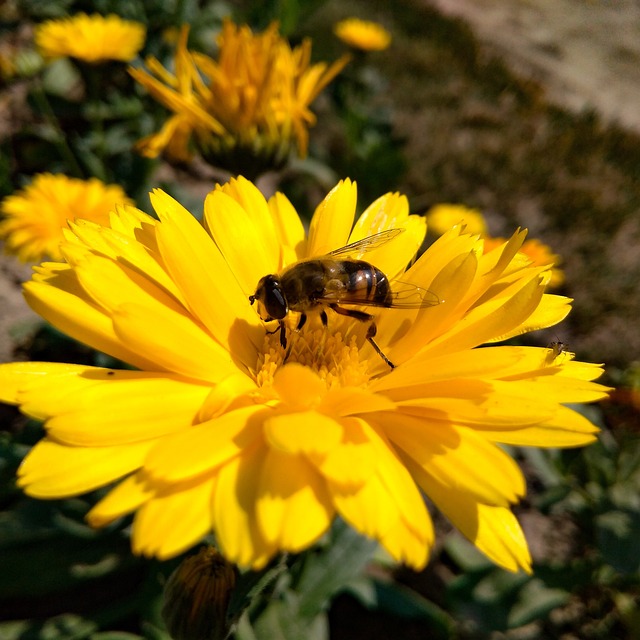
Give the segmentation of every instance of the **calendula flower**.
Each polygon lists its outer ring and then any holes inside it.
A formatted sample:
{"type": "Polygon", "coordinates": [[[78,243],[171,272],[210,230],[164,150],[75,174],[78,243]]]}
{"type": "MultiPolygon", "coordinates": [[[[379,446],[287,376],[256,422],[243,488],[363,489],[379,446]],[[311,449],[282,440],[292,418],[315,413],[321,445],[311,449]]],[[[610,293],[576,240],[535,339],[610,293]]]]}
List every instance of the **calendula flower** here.
{"type": "Polygon", "coordinates": [[[308,127],[315,123],[315,117],[309,107],[321,91],[340,71],[349,59],[344,57],[330,65],[326,63],[310,64],[311,43],[308,39],[293,49],[278,33],[277,24],[273,24],[263,33],[253,34],[248,26],[238,26],[227,19],[218,38],[219,52],[218,60],[187,49],[188,27],[182,30],[175,55],[174,74],[167,70],[153,56],[145,60],[150,73],[140,69],[130,69],[132,76],[146,88],[154,98],[173,112],[160,131],[140,141],[137,148],[145,155],[153,158],[165,150],[170,157],[180,160],[188,160],[192,152],[190,145],[192,138],[203,157],[232,171],[239,167],[256,166],[254,173],[283,163],[294,143],[301,157],[306,155],[308,140],[308,127]]]}
{"type": "MultiPolygon", "coordinates": [[[[561,286],[565,280],[564,272],[556,266],[562,261],[560,256],[554,253],[550,247],[537,239],[534,238],[525,240],[519,252],[534,265],[552,267],[550,271],[550,279],[548,285],[551,289],[561,286]]],[[[505,238],[484,236],[484,252],[493,250],[497,246],[505,242],[505,238]]]]}
{"type": "Polygon", "coordinates": [[[467,207],[463,205],[442,203],[432,206],[427,213],[427,221],[430,232],[436,235],[442,235],[456,225],[464,225],[466,232],[472,234],[485,235],[487,231],[487,227],[484,216],[479,210],[467,207]]]}
{"type": "Polygon", "coordinates": [[[59,246],[63,238],[63,230],[69,221],[79,217],[103,225],[108,224],[110,211],[119,203],[133,204],[122,188],[115,184],[106,184],[94,177],[86,181],[59,174],[44,173],[36,176],[31,184],[15,193],[4,198],[0,204],[0,212],[5,217],[0,223],[0,239],[4,240],[4,248],[6,253],[15,255],[24,262],[41,260],[46,256],[58,260],[63,259],[59,246]]]}
{"type": "Polygon", "coordinates": [[[549,269],[513,261],[526,235],[521,231],[493,251],[483,255],[481,241],[456,229],[447,232],[405,271],[425,236],[425,219],[409,214],[407,198],[390,193],[371,203],[353,227],[357,186],[348,180],[337,185],[317,208],[307,236],[299,216],[280,192],[267,201],[252,183],[241,178],[214,189],[205,200],[204,227],[176,201],[158,189],[150,196],[159,221],[131,207],[118,208],[108,228],[86,220],[73,223],[62,248],[66,262],[42,264],[23,289],[31,307],[64,332],[137,368],[122,370],[58,363],[14,363],[0,366],[0,397],[46,423],[47,437],[35,446],[20,467],[18,484],[34,498],[62,498],[118,482],[87,516],[96,527],[135,511],[131,540],[135,552],[167,558],[188,548],[212,530],[223,555],[236,564],[260,569],[278,551],[299,552],[322,537],[337,514],[363,534],[374,538],[396,559],[419,569],[426,564],[434,533],[422,490],[481,551],[505,568],[531,570],[526,540],[510,508],[525,492],[522,472],[499,444],[571,447],[593,442],[597,427],[564,404],[599,400],[607,389],[593,382],[602,368],[567,357],[550,359],[546,348],[481,345],[560,322],[569,310],[569,299],[544,293],[549,269]],[[404,291],[432,292],[440,303],[414,308],[376,309],[377,345],[396,367],[387,365],[367,340],[369,324],[327,309],[326,328],[316,313],[297,332],[298,313],[285,316],[286,350],[271,324],[265,326],[249,301],[261,277],[388,229],[404,230],[365,256],[404,291]]]}
{"type": "Polygon", "coordinates": [[[146,33],[145,25],[137,22],[125,20],[114,14],[104,16],[97,14],[88,15],[83,12],[73,16],[49,20],[36,26],[34,36],[36,47],[45,59],[55,59],[63,57],[71,57],[89,63],[100,63],[111,60],[128,62],[134,59],[144,44],[146,33]]]}
{"type": "Polygon", "coordinates": [[[334,28],[334,32],[337,37],[351,47],[364,51],[381,51],[387,49],[391,42],[391,35],[382,25],[376,22],[363,20],[356,18],[348,18],[337,23],[334,28]]]}

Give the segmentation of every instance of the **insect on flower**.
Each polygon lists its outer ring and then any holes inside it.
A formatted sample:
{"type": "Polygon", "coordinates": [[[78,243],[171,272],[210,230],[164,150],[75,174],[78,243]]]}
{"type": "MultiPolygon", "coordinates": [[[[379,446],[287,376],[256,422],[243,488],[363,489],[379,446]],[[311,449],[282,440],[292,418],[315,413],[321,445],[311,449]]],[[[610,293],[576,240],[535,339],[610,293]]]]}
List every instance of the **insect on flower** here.
{"type": "Polygon", "coordinates": [[[569,353],[568,348],[568,344],[564,343],[556,335],[556,340],[549,343],[547,347],[548,350],[547,355],[545,360],[547,364],[551,364],[558,358],[563,354],[569,353]]]}
{"type": "Polygon", "coordinates": [[[328,326],[327,307],[338,314],[369,323],[366,338],[378,354],[391,369],[395,367],[374,341],[377,330],[373,314],[349,307],[364,306],[387,308],[422,308],[437,305],[440,301],[437,295],[416,285],[397,281],[392,284],[384,273],[372,264],[358,258],[369,251],[382,246],[402,233],[405,229],[397,228],[381,232],[352,243],[320,257],[298,261],[278,274],[267,275],[260,279],[254,294],[249,297],[250,303],[258,302],[258,313],[265,322],[278,320],[281,346],[286,349],[287,343],[285,319],[290,311],[301,313],[296,332],[306,324],[308,313],[319,313],[323,326],[328,326]]]}

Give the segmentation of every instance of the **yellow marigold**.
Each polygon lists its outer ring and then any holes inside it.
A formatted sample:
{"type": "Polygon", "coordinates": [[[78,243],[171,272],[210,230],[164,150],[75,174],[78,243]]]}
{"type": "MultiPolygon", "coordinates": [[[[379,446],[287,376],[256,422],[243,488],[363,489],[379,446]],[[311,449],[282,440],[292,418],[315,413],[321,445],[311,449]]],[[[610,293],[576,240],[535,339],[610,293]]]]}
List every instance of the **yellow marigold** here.
{"type": "Polygon", "coordinates": [[[437,235],[442,235],[456,225],[464,225],[466,233],[484,235],[487,231],[487,227],[484,216],[479,210],[462,205],[441,203],[433,206],[427,213],[427,220],[430,231],[437,235]]]}
{"type": "Polygon", "coordinates": [[[190,142],[192,138],[205,158],[230,170],[255,164],[256,172],[283,163],[295,141],[300,156],[306,156],[308,140],[308,127],[315,123],[315,117],[309,107],[320,92],[340,71],[349,59],[344,57],[330,65],[324,62],[310,65],[311,43],[309,39],[293,49],[278,33],[277,24],[273,24],[263,33],[253,34],[248,26],[238,26],[227,19],[218,38],[219,52],[218,60],[187,49],[188,28],[184,27],[180,35],[175,57],[174,73],[169,72],[152,56],[145,61],[150,73],[140,69],[130,69],[132,76],[146,88],[154,98],[173,112],[160,131],[139,141],[138,149],[151,158],[166,150],[168,156],[183,161],[191,157],[190,142]]]}
{"type": "Polygon", "coordinates": [[[146,29],[142,23],[125,20],[114,14],[104,16],[97,14],[88,15],[82,12],[73,16],[45,21],[36,27],[34,36],[36,47],[44,58],[53,59],[64,57],[71,57],[90,63],[99,63],[109,60],[132,61],[145,43],[146,29]]]}
{"type": "Polygon", "coordinates": [[[36,176],[31,184],[15,193],[4,198],[0,204],[0,212],[5,217],[0,223],[0,238],[5,241],[4,249],[6,253],[15,255],[24,262],[37,261],[47,256],[56,260],[62,259],[59,245],[63,238],[63,230],[69,222],[79,217],[103,225],[108,224],[109,213],[117,203],[133,204],[120,186],[113,184],[106,184],[95,178],[83,180],[68,177],[64,175],[44,173],[36,176]]]}
{"type": "Polygon", "coordinates": [[[365,51],[379,51],[387,49],[391,42],[391,35],[383,26],[376,22],[363,20],[356,18],[348,18],[337,23],[334,27],[334,32],[337,37],[351,47],[365,51]]]}
{"type": "Polygon", "coordinates": [[[19,485],[34,498],[62,498],[119,482],[87,515],[96,527],[135,511],[131,542],[135,552],[167,558],[183,551],[213,530],[222,553],[233,563],[258,569],[279,551],[300,552],[325,534],[337,514],[363,534],[376,539],[396,559],[417,568],[424,566],[435,535],[421,492],[425,493],[480,550],[505,569],[530,571],[530,558],[523,532],[509,507],[525,493],[523,473],[499,444],[571,448],[593,442],[597,428],[566,404],[600,400],[608,389],[594,382],[602,367],[573,360],[569,353],[554,359],[542,348],[484,345],[561,321],[569,311],[569,299],[545,294],[544,268],[514,261],[526,234],[519,232],[492,252],[483,254],[481,241],[456,229],[448,231],[405,271],[425,237],[425,219],[409,214],[407,198],[389,193],[370,205],[354,225],[357,186],[348,180],[337,185],[316,209],[308,235],[292,204],[279,192],[267,201],[253,184],[241,178],[218,187],[205,198],[204,227],[176,201],[158,189],[150,196],[159,221],[131,207],[118,208],[108,227],[84,220],[73,223],[62,248],[66,262],[42,264],[24,290],[30,306],[61,330],[137,368],[122,370],[58,363],[13,363],[0,366],[0,398],[45,422],[47,436],[33,448],[19,469],[19,485]],[[367,258],[400,287],[432,292],[441,302],[430,306],[376,309],[377,346],[397,366],[390,368],[367,341],[369,323],[327,309],[327,327],[316,313],[297,332],[298,314],[284,317],[288,346],[281,347],[279,332],[268,331],[249,301],[261,277],[391,228],[405,231],[368,252],[367,258]]]}
{"type": "MultiPolygon", "coordinates": [[[[561,257],[557,254],[553,253],[550,247],[537,239],[528,239],[523,244],[519,252],[535,266],[541,266],[554,267],[550,270],[548,286],[554,288],[561,286],[565,280],[564,274],[562,270],[556,266],[562,261],[561,257]]],[[[505,238],[484,236],[484,252],[490,251],[505,242],[505,238]]]]}

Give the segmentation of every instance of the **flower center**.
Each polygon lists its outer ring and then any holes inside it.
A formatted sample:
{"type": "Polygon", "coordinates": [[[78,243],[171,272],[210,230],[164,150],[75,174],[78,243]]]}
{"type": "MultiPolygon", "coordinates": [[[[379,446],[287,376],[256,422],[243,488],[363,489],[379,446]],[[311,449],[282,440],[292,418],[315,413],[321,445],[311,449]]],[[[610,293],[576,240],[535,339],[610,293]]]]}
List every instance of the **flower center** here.
{"type": "Polygon", "coordinates": [[[350,386],[362,387],[366,385],[370,378],[368,373],[369,363],[367,357],[361,361],[358,336],[355,332],[349,332],[345,337],[341,331],[333,331],[325,327],[305,327],[299,331],[287,329],[287,345],[285,350],[280,344],[280,330],[265,336],[263,352],[258,357],[256,382],[261,387],[270,386],[277,369],[285,364],[295,362],[311,368],[327,384],[327,389],[350,386]]]}

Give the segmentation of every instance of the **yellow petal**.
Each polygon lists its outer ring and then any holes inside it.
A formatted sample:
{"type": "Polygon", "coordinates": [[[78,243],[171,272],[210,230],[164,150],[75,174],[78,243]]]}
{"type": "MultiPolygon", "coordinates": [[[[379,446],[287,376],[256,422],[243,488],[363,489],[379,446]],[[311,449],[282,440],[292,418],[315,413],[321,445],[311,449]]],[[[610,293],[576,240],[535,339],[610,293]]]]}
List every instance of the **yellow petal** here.
{"type": "Polygon", "coordinates": [[[152,201],[162,221],[157,232],[159,247],[169,272],[181,291],[192,313],[201,320],[218,342],[233,353],[246,367],[254,367],[257,357],[257,345],[261,346],[264,337],[262,324],[249,303],[248,295],[254,291],[245,292],[239,286],[229,266],[207,233],[191,214],[161,191],[155,191],[152,197],[152,201]]]}
{"type": "Polygon", "coordinates": [[[407,461],[411,469],[412,474],[429,497],[461,533],[494,562],[513,573],[521,569],[531,573],[531,559],[526,540],[518,522],[509,509],[503,507],[487,505],[478,502],[470,495],[456,488],[448,487],[438,482],[431,476],[418,467],[414,467],[411,462],[407,461]]]}
{"type": "Polygon", "coordinates": [[[45,438],[34,446],[23,462],[18,472],[18,484],[31,496],[41,498],[60,498],[82,494],[105,485],[139,468],[143,463],[152,443],[147,442],[110,447],[87,448],[66,446],[45,438]]]}
{"type": "MultiPolygon", "coordinates": [[[[221,190],[215,190],[207,195],[205,202],[205,218],[208,229],[220,252],[230,267],[242,291],[246,297],[254,293],[259,280],[266,275],[277,272],[280,264],[280,248],[277,242],[273,225],[270,219],[270,233],[265,237],[266,223],[252,211],[246,209],[232,197],[221,190]]],[[[267,204],[262,197],[265,210],[267,204]]]]}
{"type": "Polygon", "coordinates": [[[360,483],[353,485],[343,482],[339,484],[329,480],[328,485],[331,492],[333,503],[341,517],[355,529],[364,535],[376,539],[381,539],[387,532],[394,528],[400,517],[394,497],[389,492],[378,475],[375,473],[368,478],[364,484],[360,483]]]}
{"type": "Polygon", "coordinates": [[[311,369],[298,363],[289,363],[279,368],[274,376],[273,387],[290,411],[302,411],[317,407],[326,393],[326,383],[311,369]]]}
{"type": "Polygon", "coordinates": [[[572,299],[567,297],[549,294],[544,294],[539,305],[525,321],[520,326],[500,337],[499,340],[505,340],[516,335],[553,326],[563,321],[570,312],[572,299]]]}
{"type": "Polygon", "coordinates": [[[365,210],[356,223],[350,236],[348,242],[354,242],[388,229],[405,229],[404,233],[376,249],[370,251],[362,258],[379,268],[390,280],[398,277],[406,268],[409,263],[415,256],[423,242],[426,234],[426,222],[424,218],[416,215],[409,215],[409,206],[407,198],[397,193],[387,193],[376,200],[365,210]]]}
{"type": "Polygon", "coordinates": [[[112,521],[136,510],[154,495],[154,491],[144,479],[142,473],[138,472],[123,480],[92,508],[85,517],[92,527],[103,527],[112,521]]]}
{"type": "Polygon", "coordinates": [[[419,571],[425,567],[429,558],[429,554],[434,535],[432,522],[428,517],[430,535],[428,535],[430,542],[425,542],[423,536],[418,536],[412,528],[408,526],[404,519],[401,518],[389,529],[380,538],[380,543],[396,562],[405,564],[412,567],[415,570],[419,571]]]}
{"type": "Polygon", "coordinates": [[[214,519],[217,541],[223,554],[226,558],[242,567],[250,567],[257,571],[265,566],[277,547],[267,542],[260,531],[255,513],[259,478],[261,474],[263,461],[267,451],[263,446],[255,446],[246,449],[239,455],[220,468],[214,501],[214,519]]]}
{"type": "Polygon", "coordinates": [[[134,521],[132,533],[132,548],[134,553],[157,557],[161,560],[172,557],[188,549],[212,530],[213,498],[217,479],[215,475],[210,477],[198,479],[157,493],[137,511],[134,521]]]}
{"type": "MultiPolygon", "coordinates": [[[[461,303],[465,297],[477,273],[477,260],[475,254],[471,252],[457,257],[445,264],[432,282],[423,282],[440,299],[440,303],[427,308],[416,310],[403,310],[395,309],[382,316],[378,322],[378,334],[381,346],[396,364],[403,364],[398,370],[404,369],[405,364],[411,368],[413,361],[412,356],[436,337],[447,334],[449,327],[455,327],[464,312],[461,303]]],[[[411,269],[403,277],[403,281],[416,285],[421,283],[411,269]]]]}
{"type": "Polygon", "coordinates": [[[436,356],[449,351],[471,348],[488,341],[497,336],[505,335],[525,321],[539,304],[544,288],[536,278],[526,284],[516,293],[504,299],[500,298],[490,300],[474,308],[440,339],[434,340],[428,347],[429,352],[436,356]]]}
{"type": "Polygon", "coordinates": [[[343,435],[342,442],[321,457],[310,457],[312,461],[326,478],[336,485],[348,491],[356,490],[364,485],[374,473],[377,464],[376,457],[376,450],[371,441],[367,436],[360,419],[354,418],[346,418],[341,420],[343,435]]]}
{"type": "MultiPolygon", "coordinates": [[[[365,484],[355,489],[344,483],[329,482],[333,501],[340,515],[357,530],[365,535],[381,540],[394,529],[400,532],[405,528],[397,523],[400,519],[418,537],[428,546],[432,540],[432,527],[422,498],[412,478],[386,442],[367,424],[361,421],[364,434],[371,442],[375,450],[376,469],[365,484]]],[[[396,543],[394,554],[400,553],[396,543]]]]}
{"type": "Polygon", "coordinates": [[[139,354],[152,353],[157,364],[154,369],[164,369],[184,376],[211,382],[216,382],[237,371],[236,366],[232,361],[229,353],[215,341],[189,317],[162,307],[148,307],[135,303],[127,303],[112,314],[114,330],[123,343],[133,345],[139,354]]]}
{"type": "Polygon", "coordinates": [[[277,235],[277,241],[282,251],[282,263],[278,266],[278,270],[287,265],[302,259],[305,254],[306,244],[305,231],[301,219],[292,204],[284,194],[278,192],[269,199],[268,203],[277,235]]]}
{"type": "Polygon", "coordinates": [[[273,411],[260,405],[256,405],[238,409],[179,433],[164,437],[150,452],[144,464],[145,473],[152,479],[164,483],[180,482],[207,473],[242,453],[245,448],[250,446],[261,434],[265,417],[271,415],[273,411]]]}
{"type": "Polygon", "coordinates": [[[534,426],[524,428],[496,430],[482,428],[483,436],[495,442],[520,446],[531,446],[559,448],[582,446],[594,442],[599,429],[586,418],[577,412],[563,406],[557,406],[556,412],[552,418],[534,426]]]}
{"type": "Polygon", "coordinates": [[[60,382],[65,379],[74,379],[87,371],[91,371],[97,368],[81,365],[58,363],[36,362],[14,362],[0,364],[0,401],[13,404],[19,404],[25,400],[24,393],[34,384],[38,385],[47,380],[53,380],[52,384],[61,389],[60,382]]]}
{"type": "Polygon", "coordinates": [[[32,280],[23,285],[24,297],[31,308],[58,329],[73,338],[93,348],[141,369],[158,370],[159,366],[143,354],[132,351],[114,332],[112,320],[104,312],[82,298],[83,293],[72,273],[64,277],[65,282],[52,283],[53,286],[32,280]]]}
{"type": "Polygon", "coordinates": [[[341,440],[343,431],[341,425],[333,419],[315,411],[303,411],[293,413],[287,412],[267,418],[264,422],[264,434],[269,445],[278,451],[295,455],[300,453],[304,453],[312,456],[322,456],[336,447],[341,440]]]}
{"type": "Polygon", "coordinates": [[[110,259],[95,255],[87,255],[82,260],[81,264],[77,265],[75,271],[81,285],[94,302],[105,310],[108,315],[116,310],[123,304],[130,302],[142,304],[151,308],[157,307],[165,307],[177,313],[184,313],[184,308],[180,303],[152,281],[138,274],[138,272],[110,259]]]}
{"type": "Polygon", "coordinates": [[[256,512],[260,529],[267,542],[287,551],[298,552],[315,542],[330,526],[334,511],[324,483],[312,466],[301,457],[284,453],[270,449],[264,461],[257,496],[256,512]]]}
{"type": "Polygon", "coordinates": [[[497,393],[509,393],[524,398],[528,397],[535,401],[542,398],[544,403],[548,404],[557,403],[586,403],[598,401],[606,397],[609,388],[593,382],[572,379],[567,376],[553,375],[554,371],[547,369],[542,375],[516,380],[512,378],[508,381],[495,381],[492,386],[497,393]]]}
{"type": "Polygon", "coordinates": [[[519,468],[511,458],[491,442],[471,429],[440,423],[432,423],[427,420],[395,413],[381,419],[388,437],[430,475],[442,484],[469,494],[479,501],[502,506],[515,502],[525,493],[524,479],[519,468]]]}
{"type": "Polygon", "coordinates": [[[170,378],[165,375],[159,377],[140,372],[127,372],[133,375],[125,376],[113,374],[112,379],[91,386],[79,394],[74,394],[73,403],[65,410],[51,418],[46,424],[49,435],[58,441],[77,446],[109,446],[131,443],[160,437],[189,428],[193,425],[201,405],[210,391],[210,387],[170,378]]]}
{"type": "Polygon", "coordinates": [[[440,422],[450,423],[481,429],[485,427],[511,429],[534,425],[551,418],[555,415],[557,404],[542,402],[531,394],[519,394],[516,389],[511,394],[508,386],[502,393],[495,389],[497,383],[490,384],[475,380],[451,380],[419,386],[390,392],[402,414],[418,416],[433,424],[440,422]],[[407,398],[397,397],[406,393],[407,398]]]}
{"type": "MultiPolygon", "coordinates": [[[[121,231],[95,225],[83,220],[77,220],[75,224],[70,225],[78,239],[82,240],[84,244],[95,252],[97,246],[102,248],[101,253],[126,266],[154,283],[180,302],[184,302],[182,295],[162,265],[158,262],[155,220],[146,215],[147,220],[140,222],[135,209],[130,207],[119,211],[119,215],[112,215],[112,225],[117,225],[121,231]],[[141,228],[135,226],[137,221],[141,228]]],[[[142,212],[137,213],[143,216],[142,212]]]]}
{"type": "Polygon", "coordinates": [[[215,418],[231,410],[254,404],[252,395],[256,390],[256,386],[255,382],[245,375],[238,372],[232,374],[221,381],[214,386],[202,404],[198,416],[197,422],[200,423],[215,418]]]}
{"type": "Polygon", "coordinates": [[[402,226],[409,216],[409,205],[408,200],[405,196],[398,193],[387,193],[377,199],[365,209],[358,219],[348,241],[353,242],[380,232],[384,230],[396,228],[402,226]]]}
{"type": "Polygon", "coordinates": [[[396,404],[391,399],[378,393],[372,393],[367,390],[350,387],[338,387],[327,392],[318,405],[318,411],[331,416],[346,416],[363,414],[373,412],[393,410],[396,408],[396,404]]]}
{"type": "MultiPolygon", "coordinates": [[[[265,197],[253,183],[242,176],[231,179],[226,183],[217,187],[216,192],[223,193],[233,199],[248,214],[251,227],[257,229],[257,234],[260,239],[259,246],[266,247],[271,256],[269,264],[274,264],[274,257],[278,259],[279,245],[273,218],[265,197]]],[[[250,247],[252,257],[259,247],[250,247]]],[[[217,236],[213,235],[214,239],[218,242],[217,236]]]]}
{"type": "Polygon", "coordinates": [[[351,229],[355,213],[357,194],[357,185],[346,178],[333,188],[317,208],[311,221],[307,246],[306,257],[320,256],[346,245],[351,229]]]}

